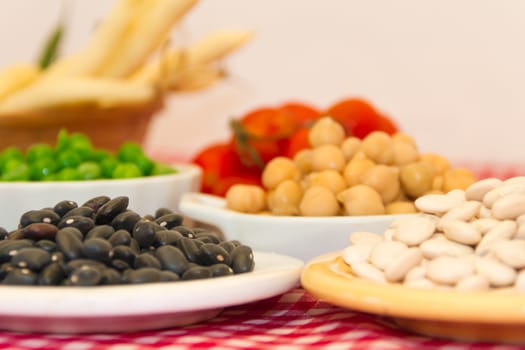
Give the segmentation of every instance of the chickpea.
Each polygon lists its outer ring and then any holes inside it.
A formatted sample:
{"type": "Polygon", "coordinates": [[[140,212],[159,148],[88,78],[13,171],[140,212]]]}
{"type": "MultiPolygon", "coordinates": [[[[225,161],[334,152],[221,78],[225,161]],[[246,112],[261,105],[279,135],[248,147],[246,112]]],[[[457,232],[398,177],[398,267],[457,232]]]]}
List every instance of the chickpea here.
{"type": "Polygon", "coordinates": [[[399,168],[380,164],[379,165],[375,165],[367,169],[361,176],[361,183],[369,186],[376,190],[381,196],[383,203],[386,204],[391,202],[399,196],[400,189],[399,176],[399,168]]]}
{"type": "Polygon", "coordinates": [[[402,214],[417,213],[418,211],[413,202],[409,201],[396,201],[389,203],[385,208],[386,215],[387,214],[402,214]]]}
{"type": "Polygon", "coordinates": [[[357,185],[347,189],[339,194],[337,198],[344,206],[347,215],[357,216],[358,215],[380,215],[385,214],[385,209],[383,202],[379,193],[369,186],[365,185],[357,185]]]}
{"type": "Polygon", "coordinates": [[[345,167],[343,170],[343,176],[348,186],[352,186],[360,184],[362,174],[367,170],[375,165],[375,163],[369,159],[365,157],[354,157],[345,167]]]}
{"type": "Polygon", "coordinates": [[[472,184],[477,180],[476,176],[468,169],[464,168],[456,168],[456,169],[445,171],[443,178],[443,186],[442,190],[446,193],[454,189],[459,189],[464,190],[472,184]]]}
{"type": "Polygon", "coordinates": [[[441,191],[443,187],[444,179],[445,178],[441,175],[438,175],[434,177],[432,184],[432,190],[434,190],[441,191]]]}
{"type": "Polygon", "coordinates": [[[419,153],[415,144],[406,138],[393,136],[392,140],[393,164],[400,166],[415,162],[419,160],[419,153]]]}
{"type": "Polygon", "coordinates": [[[379,164],[392,164],[393,158],[392,139],[388,133],[381,131],[373,131],[364,138],[361,144],[360,149],[366,154],[368,158],[375,162],[379,164]]]}
{"type": "Polygon", "coordinates": [[[335,145],[340,145],[345,137],[345,131],[342,125],[330,117],[323,117],[318,120],[313,125],[310,130],[308,135],[308,139],[310,144],[313,148],[324,145],[328,144],[335,145]]]}
{"type": "Polygon", "coordinates": [[[268,206],[273,215],[299,215],[299,206],[302,196],[301,186],[295,181],[291,180],[286,180],[278,185],[276,189],[268,193],[268,206]]]}
{"type": "Polygon", "coordinates": [[[334,216],[338,214],[340,210],[340,206],[334,194],[327,188],[320,186],[311,186],[305,191],[299,207],[301,215],[306,216],[334,216]]]}
{"type": "Polygon", "coordinates": [[[264,190],[260,186],[252,185],[236,184],[229,188],[226,194],[226,204],[227,208],[244,213],[259,213],[266,209],[266,195],[264,190]]]}
{"type": "Polygon", "coordinates": [[[420,161],[429,165],[430,165],[434,172],[434,175],[442,175],[452,167],[448,159],[440,155],[433,153],[425,153],[420,155],[420,161]]]}
{"type": "Polygon", "coordinates": [[[295,164],[301,173],[306,174],[311,172],[312,170],[312,150],[310,149],[303,149],[295,154],[293,160],[295,164]]]}
{"type": "Polygon", "coordinates": [[[331,190],[335,194],[336,194],[344,190],[347,186],[342,174],[334,170],[328,169],[330,170],[324,170],[320,172],[315,172],[310,174],[307,181],[309,186],[322,186],[327,188],[331,190]]]}
{"type": "Polygon", "coordinates": [[[417,150],[417,144],[414,139],[413,137],[408,134],[402,132],[398,132],[391,136],[393,141],[412,144],[417,150]]]}
{"type": "Polygon", "coordinates": [[[300,177],[300,171],[292,160],[288,158],[284,157],[276,157],[271,160],[267,164],[263,171],[262,176],[262,182],[265,187],[270,190],[274,189],[282,182],[289,179],[294,180],[298,180],[300,177]]]}
{"type": "Polygon", "coordinates": [[[352,136],[345,139],[340,146],[347,161],[351,160],[358,151],[360,147],[361,143],[360,139],[352,136]]]}
{"type": "Polygon", "coordinates": [[[400,176],[400,180],[402,189],[409,197],[413,198],[417,198],[421,196],[432,188],[433,178],[433,172],[431,168],[426,163],[420,162],[415,162],[401,167],[400,176]]]}
{"type": "Polygon", "coordinates": [[[315,148],[312,151],[312,171],[320,171],[328,169],[332,169],[338,171],[342,171],[346,163],[345,157],[341,149],[337,146],[330,144],[326,144],[315,148]]]}

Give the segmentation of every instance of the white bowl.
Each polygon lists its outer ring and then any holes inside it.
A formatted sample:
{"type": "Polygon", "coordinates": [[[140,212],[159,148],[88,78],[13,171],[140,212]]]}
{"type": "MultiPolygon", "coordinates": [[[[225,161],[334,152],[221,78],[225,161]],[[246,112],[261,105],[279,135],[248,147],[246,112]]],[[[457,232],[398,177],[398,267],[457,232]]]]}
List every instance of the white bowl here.
{"type": "Polygon", "coordinates": [[[342,249],[349,245],[349,234],[358,231],[367,231],[382,234],[389,226],[391,222],[401,217],[406,217],[413,214],[396,215],[317,217],[279,216],[250,214],[246,214],[226,209],[226,203],[224,198],[200,193],[187,193],[182,196],[179,206],[180,211],[185,215],[195,220],[215,226],[221,230],[227,240],[238,240],[256,250],[266,252],[273,252],[298,258],[307,261],[317,256],[333,251],[342,249]]]}
{"type": "Polygon", "coordinates": [[[129,209],[133,210],[141,215],[154,214],[156,209],[164,207],[173,210],[178,210],[179,201],[183,193],[199,190],[202,173],[201,169],[197,166],[189,164],[172,164],[178,172],[173,174],[126,179],[114,179],[69,181],[23,182],[0,182],[0,226],[8,230],[15,229],[18,225],[20,217],[26,211],[50,207],[63,200],[71,200],[77,202],[79,206],[89,199],[102,195],[112,198],[119,196],[129,196],[129,209]]]}

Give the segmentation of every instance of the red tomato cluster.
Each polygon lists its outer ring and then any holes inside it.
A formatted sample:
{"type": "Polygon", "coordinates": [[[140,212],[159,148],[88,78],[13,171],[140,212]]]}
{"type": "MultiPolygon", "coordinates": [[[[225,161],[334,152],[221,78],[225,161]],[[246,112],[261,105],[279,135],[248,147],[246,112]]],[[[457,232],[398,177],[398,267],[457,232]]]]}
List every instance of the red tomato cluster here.
{"type": "Polygon", "coordinates": [[[264,107],[251,111],[239,119],[233,119],[230,123],[232,135],[228,141],[209,145],[194,156],[192,162],[202,167],[203,171],[202,185],[201,192],[223,196],[233,184],[256,184],[261,185],[261,174],[265,164],[272,159],[278,156],[284,156],[292,158],[298,151],[309,147],[308,138],[309,127],[321,116],[330,116],[342,124],[348,136],[352,135],[361,138],[376,130],[380,130],[392,134],[399,130],[393,120],[378,111],[364,99],[350,98],[341,101],[322,111],[307,104],[294,102],[286,103],[276,107],[264,107]]]}

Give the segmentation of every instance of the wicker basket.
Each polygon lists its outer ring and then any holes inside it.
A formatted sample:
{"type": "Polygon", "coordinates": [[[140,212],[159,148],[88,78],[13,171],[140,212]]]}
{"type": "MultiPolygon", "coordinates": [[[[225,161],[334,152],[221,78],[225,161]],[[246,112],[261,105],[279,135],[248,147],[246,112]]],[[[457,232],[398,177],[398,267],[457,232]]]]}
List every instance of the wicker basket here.
{"type": "Polygon", "coordinates": [[[0,115],[0,150],[10,146],[15,146],[25,150],[31,145],[37,143],[44,143],[55,145],[58,132],[64,127],[69,133],[80,132],[89,136],[94,146],[114,151],[125,141],[131,141],[143,143],[151,120],[156,112],[163,108],[163,99],[159,97],[154,100],[144,104],[124,105],[101,107],[97,105],[82,105],[62,106],[56,109],[50,109],[15,115],[0,115]]]}

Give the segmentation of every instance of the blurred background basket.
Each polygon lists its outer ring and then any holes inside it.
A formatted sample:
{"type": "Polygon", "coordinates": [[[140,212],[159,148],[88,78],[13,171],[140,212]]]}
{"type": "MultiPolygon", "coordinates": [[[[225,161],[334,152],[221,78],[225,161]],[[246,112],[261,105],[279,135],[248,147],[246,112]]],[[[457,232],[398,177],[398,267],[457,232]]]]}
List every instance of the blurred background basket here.
{"type": "Polygon", "coordinates": [[[94,146],[114,151],[124,142],[133,141],[142,144],[146,135],[150,123],[156,112],[160,111],[163,106],[163,99],[159,97],[147,103],[112,106],[101,106],[96,104],[63,106],[59,108],[42,110],[22,114],[0,115],[0,150],[10,146],[18,147],[25,150],[31,145],[37,143],[44,143],[55,145],[58,133],[62,129],[66,129],[69,133],[80,132],[89,136],[94,146]]]}

